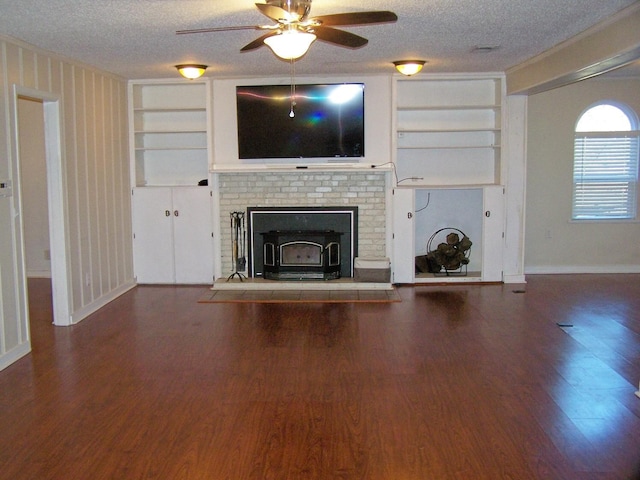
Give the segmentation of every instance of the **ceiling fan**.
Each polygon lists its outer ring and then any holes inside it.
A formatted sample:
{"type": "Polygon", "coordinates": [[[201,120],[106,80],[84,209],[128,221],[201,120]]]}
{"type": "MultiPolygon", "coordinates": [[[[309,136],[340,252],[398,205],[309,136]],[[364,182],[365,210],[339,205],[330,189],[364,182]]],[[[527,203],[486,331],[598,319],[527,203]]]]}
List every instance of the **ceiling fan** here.
{"type": "Polygon", "coordinates": [[[267,25],[253,25],[235,26],[182,30],[176,31],[178,35],[252,29],[257,30],[265,30],[265,33],[242,48],[242,52],[254,50],[266,44],[280,57],[287,60],[293,60],[302,56],[316,38],[322,41],[339,46],[353,49],[362,47],[369,43],[367,39],[349,32],[335,28],[335,26],[352,26],[394,22],[398,19],[395,13],[388,11],[371,11],[333,14],[314,17],[309,17],[312,0],[265,0],[266,3],[255,3],[258,10],[276,23],[267,25]]]}

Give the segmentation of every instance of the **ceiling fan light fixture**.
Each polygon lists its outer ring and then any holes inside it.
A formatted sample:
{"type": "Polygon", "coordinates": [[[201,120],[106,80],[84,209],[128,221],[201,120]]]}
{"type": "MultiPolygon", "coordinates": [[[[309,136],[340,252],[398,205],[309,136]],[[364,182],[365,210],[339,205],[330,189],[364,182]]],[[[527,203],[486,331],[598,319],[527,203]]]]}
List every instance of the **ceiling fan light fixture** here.
{"type": "Polygon", "coordinates": [[[272,50],[275,55],[285,60],[294,60],[303,56],[308,50],[310,46],[316,38],[315,34],[300,31],[291,29],[293,30],[286,30],[282,33],[270,36],[264,39],[264,43],[272,50]]]}
{"type": "Polygon", "coordinates": [[[196,79],[202,76],[205,72],[208,66],[199,64],[181,64],[175,66],[180,74],[184,77],[191,80],[196,79]]]}
{"type": "Polygon", "coordinates": [[[420,72],[426,62],[422,60],[403,60],[401,61],[394,61],[393,63],[397,71],[403,75],[410,76],[420,72]]]}

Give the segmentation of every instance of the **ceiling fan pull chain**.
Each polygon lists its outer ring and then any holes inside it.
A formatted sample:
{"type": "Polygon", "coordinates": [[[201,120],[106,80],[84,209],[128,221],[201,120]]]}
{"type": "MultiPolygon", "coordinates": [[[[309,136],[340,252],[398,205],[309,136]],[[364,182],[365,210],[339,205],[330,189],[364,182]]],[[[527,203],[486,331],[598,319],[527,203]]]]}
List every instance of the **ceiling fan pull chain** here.
{"type": "Polygon", "coordinates": [[[290,111],[289,116],[293,119],[295,115],[294,108],[296,105],[295,94],[296,96],[295,81],[295,59],[292,58],[290,61],[290,70],[291,82],[290,105],[290,111]]]}

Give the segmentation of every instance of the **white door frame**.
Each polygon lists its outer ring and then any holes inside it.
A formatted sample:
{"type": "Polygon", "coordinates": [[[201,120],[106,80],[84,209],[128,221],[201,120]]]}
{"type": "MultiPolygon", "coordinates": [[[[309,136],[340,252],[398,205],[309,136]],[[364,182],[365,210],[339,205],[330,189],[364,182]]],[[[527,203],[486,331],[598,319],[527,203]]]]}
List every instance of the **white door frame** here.
{"type": "MultiPolygon", "coordinates": [[[[68,326],[72,324],[71,313],[72,309],[71,304],[68,269],[67,232],[65,192],[65,182],[62,163],[60,99],[58,95],[15,85],[13,94],[15,118],[16,150],[18,169],[17,175],[20,176],[20,163],[18,125],[18,97],[27,97],[42,101],[44,113],[44,133],[48,198],[49,233],[50,237],[52,294],[53,308],[53,325],[68,326]]],[[[22,220],[22,198],[19,198],[19,215],[22,220]]],[[[24,236],[22,231],[21,237],[23,245],[22,255],[24,258],[24,236]]],[[[24,270],[25,259],[18,259],[24,270]]],[[[21,229],[24,222],[20,221],[21,229]]]]}

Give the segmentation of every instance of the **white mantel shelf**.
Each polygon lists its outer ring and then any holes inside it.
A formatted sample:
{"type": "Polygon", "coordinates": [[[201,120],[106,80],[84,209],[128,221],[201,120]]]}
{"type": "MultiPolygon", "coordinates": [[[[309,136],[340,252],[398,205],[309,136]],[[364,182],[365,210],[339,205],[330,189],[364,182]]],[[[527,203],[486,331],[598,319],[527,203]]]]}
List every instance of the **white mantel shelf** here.
{"type": "Polygon", "coordinates": [[[392,165],[389,163],[382,164],[348,163],[303,163],[299,164],[262,164],[240,165],[236,164],[232,165],[214,165],[211,169],[211,173],[233,173],[266,172],[270,171],[289,172],[324,171],[330,172],[339,171],[356,171],[360,172],[369,171],[379,171],[392,172],[392,165]]]}

